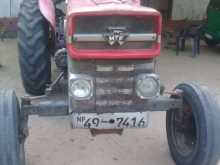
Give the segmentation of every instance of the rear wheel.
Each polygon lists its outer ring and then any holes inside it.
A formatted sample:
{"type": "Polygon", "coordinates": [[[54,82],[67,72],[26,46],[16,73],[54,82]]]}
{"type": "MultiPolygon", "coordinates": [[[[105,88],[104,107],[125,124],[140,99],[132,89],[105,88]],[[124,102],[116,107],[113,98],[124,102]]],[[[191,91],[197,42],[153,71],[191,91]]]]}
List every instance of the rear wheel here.
{"type": "Polygon", "coordinates": [[[192,84],[181,84],[176,88],[183,91],[183,106],[181,109],[169,110],[167,113],[166,122],[168,142],[172,156],[177,165],[216,165],[219,160],[220,148],[220,140],[219,142],[220,134],[220,123],[219,125],[220,117],[220,111],[216,101],[213,98],[208,91],[196,85],[192,84]]]}
{"type": "Polygon", "coordinates": [[[4,91],[0,91],[0,165],[25,165],[24,143],[24,139],[21,132],[21,128],[20,111],[19,104],[14,92],[10,90],[2,90],[4,91]]]}
{"type": "Polygon", "coordinates": [[[51,79],[51,64],[50,53],[48,49],[49,45],[49,23],[45,19],[41,13],[38,4],[38,0],[23,0],[22,4],[21,4],[19,17],[18,24],[18,38],[19,54],[20,54],[19,58],[22,78],[24,87],[27,93],[34,95],[40,95],[44,94],[45,90],[51,79]]]}

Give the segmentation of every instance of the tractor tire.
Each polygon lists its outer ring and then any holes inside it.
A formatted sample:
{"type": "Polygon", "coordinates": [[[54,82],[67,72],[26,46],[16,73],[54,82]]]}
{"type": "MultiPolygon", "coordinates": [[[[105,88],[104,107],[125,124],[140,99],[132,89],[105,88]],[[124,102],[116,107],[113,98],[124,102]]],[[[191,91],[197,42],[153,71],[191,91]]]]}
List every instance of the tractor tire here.
{"type": "Polygon", "coordinates": [[[32,95],[43,95],[47,86],[51,81],[51,58],[49,48],[49,23],[45,19],[41,13],[39,9],[38,0],[23,0],[22,4],[21,4],[18,22],[18,36],[19,58],[20,66],[22,79],[24,88],[25,88],[26,92],[32,95]]]}
{"type": "Polygon", "coordinates": [[[176,89],[183,91],[183,107],[180,109],[172,109],[167,112],[166,121],[166,125],[168,142],[172,158],[173,158],[177,165],[218,165],[220,158],[220,122],[220,111],[219,106],[217,102],[212,96],[207,89],[206,89],[194,84],[181,84],[176,87],[176,89]]]}
{"type": "Polygon", "coordinates": [[[0,165],[25,165],[24,141],[25,140],[20,137],[22,137],[20,133],[20,110],[18,101],[16,96],[14,92],[10,90],[2,90],[4,91],[0,91],[0,165]]]}

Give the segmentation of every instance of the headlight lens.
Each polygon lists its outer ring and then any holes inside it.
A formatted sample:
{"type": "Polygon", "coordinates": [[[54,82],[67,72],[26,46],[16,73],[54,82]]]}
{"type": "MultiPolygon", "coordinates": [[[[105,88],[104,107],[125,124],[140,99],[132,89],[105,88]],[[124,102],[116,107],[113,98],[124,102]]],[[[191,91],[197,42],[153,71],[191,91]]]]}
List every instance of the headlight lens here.
{"type": "Polygon", "coordinates": [[[82,79],[76,79],[78,80],[74,80],[71,85],[70,88],[71,92],[74,98],[75,96],[75,98],[80,100],[85,99],[89,99],[92,95],[92,82],[88,80],[82,79]]]}
{"type": "Polygon", "coordinates": [[[144,74],[139,76],[138,77],[136,81],[136,91],[138,96],[143,99],[146,99],[154,97],[158,95],[160,90],[159,80],[157,75],[153,74],[147,75],[148,74],[144,74]]]}

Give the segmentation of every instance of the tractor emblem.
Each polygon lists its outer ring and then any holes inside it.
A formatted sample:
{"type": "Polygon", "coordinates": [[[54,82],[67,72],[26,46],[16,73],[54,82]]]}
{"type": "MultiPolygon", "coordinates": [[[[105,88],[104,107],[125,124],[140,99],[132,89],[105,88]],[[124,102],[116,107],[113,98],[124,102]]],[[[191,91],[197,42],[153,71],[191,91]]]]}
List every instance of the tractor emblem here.
{"type": "Polygon", "coordinates": [[[111,27],[109,28],[108,28],[106,33],[104,35],[105,40],[107,41],[109,45],[114,46],[116,45],[121,46],[125,44],[126,40],[129,35],[126,28],[120,27],[111,27]]]}

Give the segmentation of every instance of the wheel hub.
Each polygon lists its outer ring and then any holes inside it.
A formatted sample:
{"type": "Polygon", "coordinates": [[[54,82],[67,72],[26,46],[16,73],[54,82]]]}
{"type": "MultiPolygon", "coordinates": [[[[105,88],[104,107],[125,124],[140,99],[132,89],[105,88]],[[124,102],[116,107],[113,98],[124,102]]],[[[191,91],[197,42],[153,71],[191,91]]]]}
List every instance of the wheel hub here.
{"type": "Polygon", "coordinates": [[[197,140],[197,136],[196,129],[195,119],[192,111],[190,106],[188,104],[184,104],[183,109],[177,110],[174,114],[173,119],[173,123],[174,135],[173,133],[174,138],[176,141],[176,145],[179,152],[184,155],[188,155],[192,154],[195,148],[197,140]]]}

